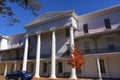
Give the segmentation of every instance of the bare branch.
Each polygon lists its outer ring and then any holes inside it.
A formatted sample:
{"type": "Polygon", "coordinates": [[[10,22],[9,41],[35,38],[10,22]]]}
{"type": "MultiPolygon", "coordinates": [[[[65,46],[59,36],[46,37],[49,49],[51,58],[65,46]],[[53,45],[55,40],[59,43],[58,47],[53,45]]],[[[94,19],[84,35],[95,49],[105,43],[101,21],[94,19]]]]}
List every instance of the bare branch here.
{"type": "Polygon", "coordinates": [[[13,3],[17,3],[18,5],[26,10],[32,11],[30,12],[35,16],[39,15],[38,14],[37,11],[40,11],[38,10],[42,7],[41,6],[38,0],[0,0],[0,16],[2,16],[2,17],[7,19],[9,22],[9,26],[13,26],[15,22],[16,23],[19,23],[21,21],[19,19],[15,18],[14,17],[15,14],[14,13],[12,10],[12,8],[6,3],[8,2],[13,3]]]}

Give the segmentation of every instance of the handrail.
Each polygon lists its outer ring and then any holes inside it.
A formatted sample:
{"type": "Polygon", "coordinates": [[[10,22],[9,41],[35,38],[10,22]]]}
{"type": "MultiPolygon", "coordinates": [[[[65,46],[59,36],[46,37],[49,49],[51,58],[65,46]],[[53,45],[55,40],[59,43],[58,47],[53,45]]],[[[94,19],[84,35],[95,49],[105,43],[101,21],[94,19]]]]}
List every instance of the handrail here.
{"type": "Polygon", "coordinates": [[[120,47],[114,47],[113,49],[103,48],[93,49],[81,50],[84,54],[91,54],[104,53],[116,52],[120,52],[120,47]]]}

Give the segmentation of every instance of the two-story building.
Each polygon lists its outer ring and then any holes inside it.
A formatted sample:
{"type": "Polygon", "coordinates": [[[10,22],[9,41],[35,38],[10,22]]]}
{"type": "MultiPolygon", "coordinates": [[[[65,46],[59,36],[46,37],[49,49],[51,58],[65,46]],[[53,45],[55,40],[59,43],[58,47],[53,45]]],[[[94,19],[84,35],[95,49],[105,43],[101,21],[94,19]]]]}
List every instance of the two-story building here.
{"type": "Polygon", "coordinates": [[[109,78],[120,78],[120,73],[119,69],[120,65],[119,60],[120,62],[120,16],[119,18],[120,12],[120,5],[118,5],[113,7],[88,14],[79,16],[73,11],[67,11],[55,12],[45,13],[39,17],[32,21],[32,22],[25,26],[26,32],[24,33],[13,36],[0,36],[0,74],[4,74],[9,73],[16,70],[20,70],[32,72],[35,76],[36,77],[45,76],[53,78],[60,77],[70,76],[72,78],[76,78],[76,74],[79,77],[97,77],[102,78],[100,77],[109,78]],[[73,48],[74,44],[77,44],[79,50],[81,50],[84,55],[84,65],[83,65],[81,70],[76,70],[67,64],[67,60],[70,59],[70,48],[73,48]]]}

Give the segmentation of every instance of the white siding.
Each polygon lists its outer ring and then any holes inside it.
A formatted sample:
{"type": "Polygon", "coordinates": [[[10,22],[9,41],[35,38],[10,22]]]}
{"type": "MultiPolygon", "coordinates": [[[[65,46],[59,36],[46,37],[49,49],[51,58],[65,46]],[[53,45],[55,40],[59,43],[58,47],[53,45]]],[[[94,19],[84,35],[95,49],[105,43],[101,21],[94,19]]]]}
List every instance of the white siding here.
{"type": "Polygon", "coordinates": [[[98,73],[97,66],[96,58],[92,57],[85,57],[84,61],[84,65],[83,69],[84,67],[84,72],[83,72],[85,77],[98,77],[98,73]]]}
{"type": "Polygon", "coordinates": [[[119,71],[120,67],[120,61],[119,63],[120,59],[120,55],[116,56],[113,56],[109,57],[108,62],[109,60],[109,74],[111,78],[120,78],[120,69],[119,71]]]}
{"type": "Polygon", "coordinates": [[[120,22],[120,17],[118,17],[120,13],[120,12],[115,12],[113,13],[109,13],[105,15],[99,16],[92,18],[87,17],[89,16],[85,17],[85,16],[81,18],[82,17],[79,17],[78,24],[78,33],[76,30],[76,36],[81,35],[83,35],[84,34],[83,29],[83,24],[88,24],[89,33],[94,33],[104,31],[106,30],[104,22],[104,19],[109,18],[110,20],[112,29],[120,28],[120,24],[119,20],[120,22]]]}
{"type": "Polygon", "coordinates": [[[7,49],[8,47],[8,40],[3,38],[1,41],[1,49],[7,49]]]}

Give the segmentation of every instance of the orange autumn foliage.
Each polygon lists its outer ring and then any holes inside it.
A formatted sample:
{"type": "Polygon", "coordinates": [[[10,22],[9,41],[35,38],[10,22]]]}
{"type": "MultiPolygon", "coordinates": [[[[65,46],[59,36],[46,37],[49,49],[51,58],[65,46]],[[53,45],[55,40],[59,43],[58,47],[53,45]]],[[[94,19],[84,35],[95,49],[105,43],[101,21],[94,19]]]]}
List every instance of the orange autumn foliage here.
{"type": "Polygon", "coordinates": [[[71,65],[73,68],[80,69],[83,64],[84,64],[83,57],[84,57],[80,50],[78,50],[76,46],[74,46],[74,50],[71,49],[72,55],[71,53],[71,58],[72,59],[68,60],[68,65],[71,65]]]}

